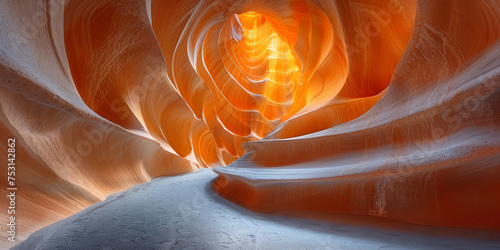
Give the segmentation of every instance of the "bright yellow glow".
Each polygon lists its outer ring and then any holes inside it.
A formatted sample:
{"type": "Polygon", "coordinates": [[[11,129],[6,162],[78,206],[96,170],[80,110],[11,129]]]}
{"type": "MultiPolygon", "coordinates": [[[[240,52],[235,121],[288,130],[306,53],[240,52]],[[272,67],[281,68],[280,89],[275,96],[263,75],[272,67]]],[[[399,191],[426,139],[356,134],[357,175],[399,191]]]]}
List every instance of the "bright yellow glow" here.
{"type": "Polygon", "coordinates": [[[267,99],[273,102],[280,103],[290,102],[293,97],[295,91],[299,80],[298,67],[289,45],[281,39],[270,22],[261,14],[254,12],[248,12],[238,15],[243,31],[243,38],[240,42],[240,53],[242,53],[240,65],[245,65],[245,70],[251,80],[258,81],[264,81],[265,83],[261,94],[267,99]]]}

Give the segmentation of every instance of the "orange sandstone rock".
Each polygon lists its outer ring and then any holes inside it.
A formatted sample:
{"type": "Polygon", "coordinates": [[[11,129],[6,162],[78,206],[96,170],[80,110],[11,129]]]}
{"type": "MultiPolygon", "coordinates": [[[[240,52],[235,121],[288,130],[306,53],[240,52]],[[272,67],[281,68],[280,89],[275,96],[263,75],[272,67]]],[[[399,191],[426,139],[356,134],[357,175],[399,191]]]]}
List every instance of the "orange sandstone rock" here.
{"type": "Polygon", "coordinates": [[[111,194],[158,176],[186,173],[202,167],[214,167],[219,176],[214,182],[214,190],[225,197],[254,210],[365,214],[425,225],[500,229],[500,200],[496,198],[500,185],[500,95],[500,6],[497,1],[364,0],[334,1],[310,0],[209,0],[195,1],[41,0],[7,2],[0,10],[0,139],[17,138],[18,186],[26,190],[19,203],[20,223],[32,225],[19,234],[24,237],[39,228],[69,215],[111,194]]]}

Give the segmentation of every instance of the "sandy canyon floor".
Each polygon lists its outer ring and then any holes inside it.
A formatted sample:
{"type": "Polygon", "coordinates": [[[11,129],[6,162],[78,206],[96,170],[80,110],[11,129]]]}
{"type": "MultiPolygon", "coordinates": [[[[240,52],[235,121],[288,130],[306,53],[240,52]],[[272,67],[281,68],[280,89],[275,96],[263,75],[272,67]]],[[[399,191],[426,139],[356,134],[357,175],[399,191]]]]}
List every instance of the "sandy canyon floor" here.
{"type": "Polygon", "coordinates": [[[234,204],[215,194],[211,188],[211,184],[216,175],[211,169],[203,169],[196,172],[178,176],[157,178],[149,182],[138,185],[123,192],[111,195],[105,200],[90,207],[66,219],[38,231],[13,249],[494,249],[500,247],[500,232],[485,231],[453,228],[433,228],[407,224],[366,216],[336,215],[327,220],[306,219],[290,215],[259,214],[234,204]]]}

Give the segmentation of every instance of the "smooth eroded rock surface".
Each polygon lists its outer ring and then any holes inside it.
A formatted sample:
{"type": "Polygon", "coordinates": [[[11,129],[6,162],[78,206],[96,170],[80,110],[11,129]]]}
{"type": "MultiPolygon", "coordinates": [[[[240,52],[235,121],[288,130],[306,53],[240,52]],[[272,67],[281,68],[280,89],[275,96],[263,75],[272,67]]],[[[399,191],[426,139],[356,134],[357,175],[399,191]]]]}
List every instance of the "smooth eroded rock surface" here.
{"type": "MultiPolygon", "coordinates": [[[[17,231],[18,243],[38,229],[74,214],[106,197],[157,177],[182,174],[211,167],[219,176],[214,181],[214,190],[225,198],[255,211],[296,213],[327,218],[329,214],[341,213],[374,216],[429,226],[465,227],[486,230],[500,230],[500,131],[500,3],[496,0],[200,0],[101,0],[4,0],[0,9],[0,141],[0,151],[6,152],[8,138],[16,138],[17,231]]],[[[8,205],[7,190],[1,189],[1,206],[8,205]]],[[[0,171],[3,184],[7,179],[7,171],[0,171]]],[[[7,153],[0,153],[0,161],[7,162],[7,153]]],[[[0,222],[6,224],[9,218],[2,216],[0,222]]]]}

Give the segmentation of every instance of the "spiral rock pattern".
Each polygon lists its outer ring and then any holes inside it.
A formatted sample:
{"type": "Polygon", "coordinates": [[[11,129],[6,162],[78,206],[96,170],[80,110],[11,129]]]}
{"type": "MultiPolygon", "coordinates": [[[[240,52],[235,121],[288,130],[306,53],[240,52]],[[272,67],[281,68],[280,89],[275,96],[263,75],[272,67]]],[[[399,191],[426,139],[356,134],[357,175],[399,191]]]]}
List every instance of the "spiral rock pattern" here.
{"type": "Polygon", "coordinates": [[[212,188],[226,198],[254,210],[317,213],[349,213],[378,216],[424,225],[500,229],[500,203],[497,192],[500,188],[500,6],[497,0],[460,1],[456,0],[191,0],[181,1],[159,0],[59,0],[15,1],[4,2],[0,12],[0,126],[2,142],[14,136],[18,141],[19,186],[26,188],[19,206],[22,220],[31,222],[24,235],[73,213],[114,193],[159,176],[180,174],[209,167],[219,174],[212,188]]]}

